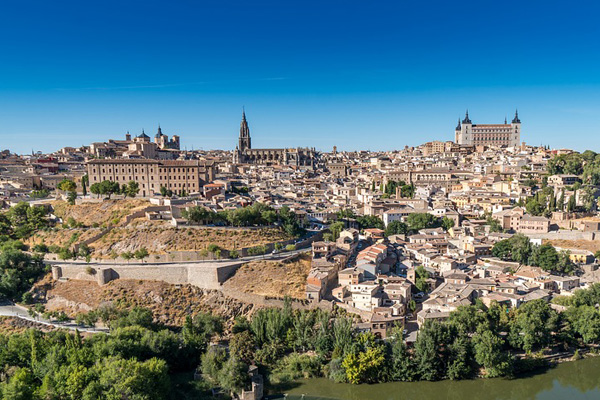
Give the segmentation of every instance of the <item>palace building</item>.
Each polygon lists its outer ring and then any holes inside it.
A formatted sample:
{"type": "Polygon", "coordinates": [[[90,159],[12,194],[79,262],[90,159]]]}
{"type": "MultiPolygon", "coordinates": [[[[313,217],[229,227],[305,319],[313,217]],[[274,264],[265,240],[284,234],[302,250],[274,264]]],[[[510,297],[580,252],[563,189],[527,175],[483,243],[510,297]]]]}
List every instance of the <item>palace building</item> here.
{"type": "Polygon", "coordinates": [[[510,124],[505,119],[504,124],[473,124],[469,117],[468,110],[465,117],[461,122],[460,117],[455,132],[455,142],[460,145],[478,145],[500,147],[515,147],[520,146],[521,122],[518,116],[518,111],[515,112],[515,116],[510,124]]]}
{"type": "Polygon", "coordinates": [[[87,166],[90,185],[107,180],[116,182],[122,185],[134,180],[139,184],[140,196],[145,197],[160,193],[161,186],[179,195],[199,193],[204,185],[214,180],[215,175],[213,162],[207,162],[196,160],[165,160],[143,159],[94,159],[87,162],[87,166]]]}
{"type": "Polygon", "coordinates": [[[315,167],[317,153],[314,148],[295,148],[273,149],[252,149],[251,142],[250,132],[244,111],[242,117],[238,142],[233,154],[233,163],[238,164],[282,165],[311,167],[315,167]]]}

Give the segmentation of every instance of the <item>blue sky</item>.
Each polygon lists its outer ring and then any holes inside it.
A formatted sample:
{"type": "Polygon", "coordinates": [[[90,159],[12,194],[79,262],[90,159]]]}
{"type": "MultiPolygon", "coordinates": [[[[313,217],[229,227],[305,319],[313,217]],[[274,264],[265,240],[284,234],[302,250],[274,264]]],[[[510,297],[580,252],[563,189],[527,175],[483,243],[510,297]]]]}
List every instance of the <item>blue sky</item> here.
{"type": "Polygon", "coordinates": [[[23,154],[33,150],[53,151],[65,146],[76,146],[123,136],[125,132],[154,134],[159,122],[166,134],[180,134],[184,148],[231,149],[236,144],[242,105],[246,110],[255,147],[310,146],[329,151],[334,144],[340,149],[392,150],[433,140],[452,140],[457,118],[468,108],[475,124],[500,122],[518,107],[523,126],[522,139],[530,143],[599,151],[600,115],[600,25],[597,21],[600,8],[595,2],[521,1],[356,1],[352,0],[290,1],[55,1],[24,0],[4,2],[0,16],[0,125],[0,146],[23,154]]]}

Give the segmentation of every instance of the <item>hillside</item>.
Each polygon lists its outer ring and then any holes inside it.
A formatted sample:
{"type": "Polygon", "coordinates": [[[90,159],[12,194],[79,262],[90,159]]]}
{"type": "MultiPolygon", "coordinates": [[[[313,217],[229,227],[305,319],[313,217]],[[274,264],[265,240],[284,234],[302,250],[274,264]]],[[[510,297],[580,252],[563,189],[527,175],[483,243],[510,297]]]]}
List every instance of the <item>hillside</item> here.
{"type": "Polygon", "coordinates": [[[85,226],[106,226],[110,223],[114,225],[124,224],[123,217],[150,205],[149,201],[138,199],[128,199],[124,200],[120,199],[118,200],[105,200],[100,202],[88,203],[77,205],[70,205],[64,201],[55,201],[51,203],[54,210],[54,214],[65,221],[71,217],[77,222],[81,223],[85,226]]]}
{"type": "Polygon", "coordinates": [[[193,315],[199,312],[209,312],[223,317],[226,322],[226,326],[232,326],[233,318],[239,315],[250,315],[257,309],[256,305],[243,303],[224,296],[221,292],[213,290],[204,290],[191,285],[174,285],[159,281],[119,280],[112,281],[101,287],[96,282],[70,280],[65,282],[53,281],[49,276],[37,283],[34,290],[37,296],[46,301],[46,308],[51,311],[62,311],[73,317],[78,313],[95,309],[104,303],[111,302],[119,308],[126,309],[136,306],[148,308],[153,311],[156,320],[170,326],[181,326],[188,315],[193,315]]]}
{"type": "Polygon", "coordinates": [[[67,229],[59,228],[55,228],[47,231],[38,231],[30,237],[24,240],[24,243],[30,246],[43,243],[48,246],[56,245],[62,247],[68,244],[77,244],[92,237],[102,230],[99,228],[73,228],[67,229]]]}
{"type": "Polygon", "coordinates": [[[255,246],[273,242],[286,240],[290,238],[281,229],[268,228],[252,230],[239,228],[207,228],[187,227],[177,228],[163,223],[138,220],[126,227],[119,227],[114,229],[105,236],[91,245],[94,249],[96,257],[108,256],[112,252],[121,253],[127,251],[134,251],[142,247],[146,247],[150,254],[158,254],[171,251],[194,250],[202,250],[211,244],[215,244],[224,249],[229,250],[255,246]]]}
{"type": "Polygon", "coordinates": [[[304,253],[289,262],[273,261],[255,261],[244,265],[238,269],[234,276],[233,276],[224,283],[224,287],[230,290],[235,290],[240,292],[280,298],[286,296],[298,299],[305,299],[306,280],[311,264],[311,258],[309,253],[304,253]]]}
{"type": "Polygon", "coordinates": [[[144,247],[152,254],[162,254],[174,251],[200,251],[213,244],[227,250],[239,249],[288,240],[290,236],[278,228],[264,228],[258,229],[202,227],[174,227],[165,221],[149,221],[144,218],[137,218],[127,224],[125,217],[148,206],[148,201],[137,199],[120,199],[76,205],[70,205],[63,201],[52,201],[55,214],[65,222],[69,221],[77,227],[66,228],[60,225],[45,231],[39,231],[24,241],[30,246],[42,243],[48,246],[55,245],[62,247],[82,242],[100,233],[103,227],[113,225],[114,229],[89,246],[94,249],[94,257],[105,258],[125,252],[132,252],[144,247]]]}

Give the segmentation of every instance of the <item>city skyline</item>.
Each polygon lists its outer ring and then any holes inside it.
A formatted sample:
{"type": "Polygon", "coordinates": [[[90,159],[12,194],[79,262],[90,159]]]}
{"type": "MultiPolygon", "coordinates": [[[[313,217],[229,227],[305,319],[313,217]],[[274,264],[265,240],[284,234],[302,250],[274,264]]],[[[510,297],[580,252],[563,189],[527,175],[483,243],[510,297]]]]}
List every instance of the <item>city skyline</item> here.
{"type": "Polygon", "coordinates": [[[327,152],[335,145],[341,150],[393,150],[433,140],[453,140],[455,120],[468,108],[475,121],[501,122],[518,108],[524,122],[522,139],[528,143],[585,150],[600,127],[599,69],[600,55],[593,50],[599,29],[594,20],[598,6],[566,7],[557,2],[505,2],[501,6],[468,2],[456,5],[439,2],[416,4],[363,3],[358,1],[285,3],[274,2],[176,3],[168,8],[159,2],[109,2],[99,9],[75,2],[56,4],[35,1],[7,5],[0,33],[13,39],[5,46],[0,65],[0,117],[4,131],[2,147],[22,154],[33,150],[54,151],[65,146],[79,146],[143,130],[154,131],[159,122],[168,134],[181,134],[183,148],[233,150],[242,106],[246,107],[256,146],[313,147],[327,152]]]}

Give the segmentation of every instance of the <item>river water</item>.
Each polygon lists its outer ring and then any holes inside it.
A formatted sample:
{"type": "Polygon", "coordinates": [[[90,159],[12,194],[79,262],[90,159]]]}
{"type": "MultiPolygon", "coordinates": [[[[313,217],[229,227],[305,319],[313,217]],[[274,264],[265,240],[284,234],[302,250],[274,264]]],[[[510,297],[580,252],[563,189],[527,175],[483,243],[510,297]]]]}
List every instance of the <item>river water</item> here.
{"type": "Polygon", "coordinates": [[[329,399],[342,400],[414,400],[421,399],[444,400],[563,400],[600,399],[600,357],[563,363],[551,369],[530,376],[513,379],[477,379],[465,381],[411,382],[404,382],[363,385],[337,384],[324,378],[311,379],[298,381],[296,386],[286,391],[288,400],[301,399],[303,393],[305,400],[329,399]]]}

